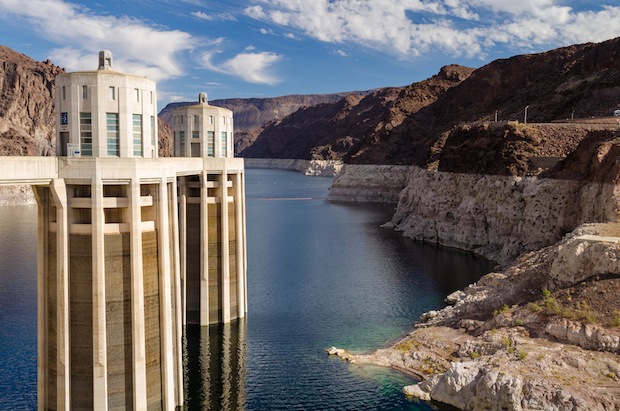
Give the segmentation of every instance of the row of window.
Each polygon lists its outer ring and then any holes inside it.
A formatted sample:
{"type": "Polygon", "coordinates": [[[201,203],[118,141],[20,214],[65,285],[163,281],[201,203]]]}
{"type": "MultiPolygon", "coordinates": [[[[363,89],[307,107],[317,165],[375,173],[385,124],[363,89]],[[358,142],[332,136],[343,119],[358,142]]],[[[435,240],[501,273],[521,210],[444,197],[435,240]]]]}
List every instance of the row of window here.
{"type": "MultiPolygon", "coordinates": [[[[108,100],[116,100],[117,96],[117,87],[113,86],[108,86],[108,100]]],[[[82,100],[88,100],[89,96],[89,86],[83,84],[82,89],[82,100]]],[[[140,102],[141,98],[142,91],[136,87],[134,90],[134,96],[135,102],[140,102]]],[[[66,86],[62,86],[62,100],[66,100],[66,86]]],[[[150,104],[153,104],[153,93],[154,92],[150,91],[150,104]]]]}
{"type": "MultiPolygon", "coordinates": [[[[119,117],[118,113],[106,113],[106,122],[107,156],[120,156],[120,138],[119,117]]],[[[80,144],[81,155],[88,157],[93,156],[92,145],[92,116],[90,112],[80,112],[80,144]]],[[[143,157],[143,123],[141,114],[132,114],[133,157],[143,157]]],[[[151,115],[151,145],[155,148],[155,117],[151,115]]]]}
{"type": "MultiPolygon", "coordinates": [[[[207,131],[207,137],[206,141],[207,145],[207,157],[215,157],[215,133],[212,131],[207,131]]],[[[186,152],[186,138],[185,131],[179,131],[175,133],[175,140],[178,135],[179,144],[179,148],[180,152],[174,154],[177,156],[184,156],[186,152]]],[[[228,133],[224,131],[225,132],[221,132],[221,152],[224,153],[224,156],[227,156],[228,146],[228,133]]],[[[200,138],[199,132],[193,130],[192,135],[192,141],[200,138]]],[[[200,154],[195,152],[192,149],[192,156],[200,156],[200,154]]],[[[193,143],[192,147],[193,146],[198,144],[200,143],[193,143]]]]}
{"type": "MultiPolygon", "coordinates": [[[[175,125],[184,124],[185,120],[184,120],[186,116],[174,116],[173,121],[175,125]]],[[[190,117],[194,118],[193,119],[194,128],[198,128],[200,124],[201,120],[201,116],[197,115],[194,115],[190,117]]],[[[223,124],[227,124],[227,122],[232,125],[232,117],[230,117],[222,116],[222,120],[223,124]]],[[[208,124],[214,124],[215,118],[215,116],[209,115],[208,118],[208,124]]]]}

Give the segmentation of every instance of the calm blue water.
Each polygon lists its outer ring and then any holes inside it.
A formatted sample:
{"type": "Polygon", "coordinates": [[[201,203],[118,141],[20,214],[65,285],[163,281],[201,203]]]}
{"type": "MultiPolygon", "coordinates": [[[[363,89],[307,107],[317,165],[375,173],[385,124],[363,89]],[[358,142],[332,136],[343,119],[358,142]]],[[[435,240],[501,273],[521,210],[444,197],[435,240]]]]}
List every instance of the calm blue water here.
{"type": "MultiPolygon", "coordinates": [[[[332,345],[362,352],[378,348],[406,333],[420,313],[441,306],[446,294],[475,280],[490,269],[489,263],[466,253],[413,242],[390,230],[378,227],[389,219],[393,210],[384,206],[335,204],[324,201],[332,178],[307,177],[295,172],[250,169],[246,171],[249,313],[246,319],[226,326],[188,327],[185,338],[186,352],[185,359],[187,408],[193,410],[431,410],[427,404],[408,401],[401,393],[402,387],[414,381],[395,371],[376,367],[351,365],[326,355],[324,349],[332,345]]],[[[0,410],[35,409],[36,403],[36,208],[0,208],[0,410]]]]}

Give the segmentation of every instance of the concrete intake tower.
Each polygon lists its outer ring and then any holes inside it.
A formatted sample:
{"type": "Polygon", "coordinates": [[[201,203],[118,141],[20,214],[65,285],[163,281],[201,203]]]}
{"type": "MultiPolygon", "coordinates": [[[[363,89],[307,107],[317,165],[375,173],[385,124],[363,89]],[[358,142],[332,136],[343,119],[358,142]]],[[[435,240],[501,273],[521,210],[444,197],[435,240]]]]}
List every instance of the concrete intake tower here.
{"type": "Polygon", "coordinates": [[[0,163],[0,184],[32,184],[38,204],[38,407],[42,410],[122,409],[145,410],[173,410],[183,405],[183,325],[191,323],[203,325],[227,323],[243,317],[247,313],[244,172],[243,159],[233,158],[233,112],[209,105],[203,92],[195,105],[179,108],[174,112],[175,158],[158,158],[156,85],[146,78],[112,71],[112,53],[101,51],[98,70],[62,74],[56,78],[56,157],[3,157],[0,163]]]}

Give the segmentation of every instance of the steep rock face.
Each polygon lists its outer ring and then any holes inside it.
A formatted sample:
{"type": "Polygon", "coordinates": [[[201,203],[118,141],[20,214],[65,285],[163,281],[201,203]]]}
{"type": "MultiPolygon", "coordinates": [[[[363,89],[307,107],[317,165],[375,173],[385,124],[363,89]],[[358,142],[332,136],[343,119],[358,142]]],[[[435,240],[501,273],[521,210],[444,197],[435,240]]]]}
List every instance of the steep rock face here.
{"type": "Polygon", "coordinates": [[[349,201],[366,202],[397,203],[399,198],[400,193],[407,184],[408,178],[414,167],[405,166],[385,165],[371,165],[345,164],[341,170],[335,177],[334,181],[330,187],[327,199],[330,201],[349,201]]]}
{"type": "Polygon", "coordinates": [[[448,134],[454,126],[464,122],[493,121],[497,112],[498,120],[524,120],[524,108],[528,106],[528,122],[545,122],[570,118],[573,114],[577,117],[604,116],[609,115],[620,106],[620,38],[597,44],[586,44],[571,46],[537,54],[516,56],[509,59],[497,60],[476,70],[463,81],[445,91],[431,104],[411,114],[397,127],[377,133],[373,138],[356,146],[345,158],[345,162],[381,164],[412,164],[424,167],[436,167],[448,134]]]}
{"type": "Polygon", "coordinates": [[[397,210],[392,221],[403,234],[409,237],[474,251],[491,259],[502,262],[507,261],[524,252],[539,249],[556,242],[566,233],[586,222],[602,222],[615,221],[620,207],[620,192],[615,183],[619,174],[619,167],[615,160],[620,153],[619,133],[594,133],[583,141],[578,149],[543,178],[502,176],[428,171],[417,167],[412,168],[407,187],[401,193],[397,210]]]}
{"type": "Polygon", "coordinates": [[[377,136],[390,132],[411,115],[436,101],[440,95],[466,78],[474,70],[465,67],[454,65],[442,68],[438,74],[429,79],[404,87],[380,89],[362,98],[358,95],[351,95],[340,101],[301,109],[282,120],[265,128],[251,146],[240,153],[243,157],[301,158],[306,159],[343,159],[347,162],[351,151],[360,153],[366,150],[366,146],[378,143],[377,136]]]}
{"type": "Polygon", "coordinates": [[[159,155],[161,157],[169,157],[173,156],[173,134],[172,127],[162,119],[163,118],[158,117],[158,133],[159,155]]]}
{"type": "Polygon", "coordinates": [[[54,153],[55,131],[54,103],[55,85],[55,76],[65,70],[48,62],[37,62],[6,47],[0,46],[0,155],[48,155],[54,153]]]}
{"type": "Polygon", "coordinates": [[[386,107],[393,103],[403,88],[385,88],[372,93],[364,97],[352,94],[335,103],[328,103],[300,109],[280,122],[271,124],[263,130],[254,143],[254,144],[239,154],[245,157],[296,158],[311,159],[322,159],[341,160],[353,146],[363,138],[372,134],[381,126],[386,119],[386,107]]]}

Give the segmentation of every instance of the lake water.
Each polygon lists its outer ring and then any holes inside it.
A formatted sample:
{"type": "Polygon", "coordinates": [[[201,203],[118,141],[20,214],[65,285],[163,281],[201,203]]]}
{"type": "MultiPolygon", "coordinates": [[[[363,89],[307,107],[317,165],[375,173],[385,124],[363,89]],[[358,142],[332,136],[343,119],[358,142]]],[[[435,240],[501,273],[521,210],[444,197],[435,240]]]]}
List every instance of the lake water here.
{"type": "MultiPolygon", "coordinates": [[[[185,336],[186,354],[184,358],[187,410],[431,410],[427,404],[408,400],[401,393],[402,387],[415,381],[400,373],[379,367],[351,365],[326,355],[324,349],[332,345],[360,352],[376,349],[405,334],[422,312],[442,307],[445,295],[477,279],[491,268],[490,262],[465,252],[414,242],[379,226],[390,219],[394,206],[337,204],[325,201],[331,178],[306,176],[290,171],[248,169],[246,173],[249,314],[246,319],[224,326],[188,327],[185,336]]],[[[36,207],[0,208],[0,410],[35,409],[36,403],[36,207]]]]}

